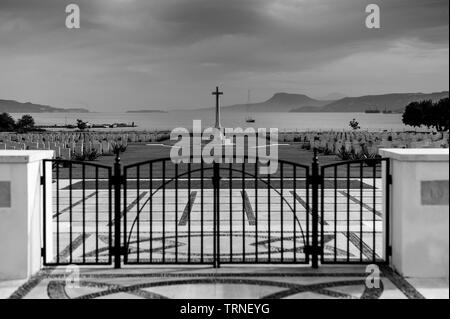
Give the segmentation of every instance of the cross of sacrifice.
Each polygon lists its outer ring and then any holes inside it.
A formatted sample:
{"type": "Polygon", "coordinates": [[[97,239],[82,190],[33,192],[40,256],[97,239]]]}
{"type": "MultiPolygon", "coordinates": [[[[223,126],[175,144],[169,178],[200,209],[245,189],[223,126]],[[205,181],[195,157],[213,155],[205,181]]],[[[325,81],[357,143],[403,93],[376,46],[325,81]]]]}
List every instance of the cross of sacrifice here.
{"type": "Polygon", "coordinates": [[[216,96],[216,105],[215,128],[221,130],[220,117],[220,108],[219,101],[220,95],[224,95],[222,94],[224,93],[219,91],[219,87],[216,87],[216,90],[211,94],[216,96]]]}

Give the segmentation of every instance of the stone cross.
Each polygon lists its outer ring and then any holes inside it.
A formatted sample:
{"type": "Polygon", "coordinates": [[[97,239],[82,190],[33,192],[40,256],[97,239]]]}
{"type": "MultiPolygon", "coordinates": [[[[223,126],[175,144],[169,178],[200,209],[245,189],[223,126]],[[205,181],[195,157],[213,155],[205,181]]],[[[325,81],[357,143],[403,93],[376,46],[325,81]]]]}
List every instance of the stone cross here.
{"type": "Polygon", "coordinates": [[[215,124],[215,128],[219,129],[219,130],[221,129],[220,118],[220,108],[219,101],[220,95],[224,95],[222,94],[224,93],[219,91],[219,87],[216,87],[216,91],[211,94],[216,96],[216,107],[215,124]]]}

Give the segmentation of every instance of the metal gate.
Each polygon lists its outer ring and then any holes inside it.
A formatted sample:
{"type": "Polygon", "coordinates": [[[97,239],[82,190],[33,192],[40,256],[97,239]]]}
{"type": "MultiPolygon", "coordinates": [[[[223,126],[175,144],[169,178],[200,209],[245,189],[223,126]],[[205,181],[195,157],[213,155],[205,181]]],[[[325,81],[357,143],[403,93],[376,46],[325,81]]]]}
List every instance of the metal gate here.
{"type": "Polygon", "coordinates": [[[112,208],[114,204],[112,196],[112,169],[108,166],[90,163],[55,159],[55,160],[43,160],[43,175],[41,179],[43,190],[43,231],[44,235],[42,253],[44,265],[110,265],[112,261],[112,240],[114,235],[112,231],[112,208]],[[51,185],[50,189],[46,188],[51,185]]]}
{"type": "Polygon", "coordinates": [[[320,196],[320,228],[321,264],[353,263],[362,264],[383,263],[387,262],[390,255],[389,236],[389,208],[391,176],[389,159],[380,159],[376,158],[341,162],[321,166],[320,183],[321,187],[320,196]]]}
{"type": "Polygon", "coordinates": [[[308,205],[301,206],[292,193],[309,202],[307,178],[309,167],[285,161],[279,161],[279,171],[273,176],[260,175],[257,159],[252,160],[247,158],[241,164],[225,163],[206,163],[178,164],[174,163],[168,158],[132,164],[124,167],[123,240],[124,264],[209,264],[216,265],[234,263],[309,263],[309,256],[305,254],[303,248],[309,246],[310,221],[308,205]]]}
{"type": "Polygon", "coordinates": [[[44,232],[52,235],[44,237],[43,254],[45,265],[64,265],[73,264],[88,265],[113,264],[117,269],[123,264],[210,264],[218,267],[222,264],[310,264],[316,269],[320,263],[385,263],[389,256],[388,220],[389,194],[389,161],[385,159],[370,159],[337,163],[320,166],[316,153],[311,166],[279,160],[277,173],[270,175],[261,174],[258,159],[244,158],[240,162],[226,163],[174,163],[168,158],[146,161],[122,167],[118,154],[113,168],[92,163],[58,160],[44,160],[44,166],[53,165],[43,171],[51,172],[52,190],[47,190],[45,181],[49,176],[43,176],[44,195],[53,194],[51,209],[44,207],[44,232]]]}

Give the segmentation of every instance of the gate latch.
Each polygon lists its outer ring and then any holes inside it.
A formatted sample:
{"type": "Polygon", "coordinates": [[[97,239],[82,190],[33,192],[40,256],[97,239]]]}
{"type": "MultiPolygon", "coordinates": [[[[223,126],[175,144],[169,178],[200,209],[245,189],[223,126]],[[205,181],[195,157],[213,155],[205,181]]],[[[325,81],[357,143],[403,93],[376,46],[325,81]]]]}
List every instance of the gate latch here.
{"type": "Polygon", "coordinates": [[[113,175],[112,177],[111,175],[111,184],[116,185],[116,184],[120,185],[124,185],[126,181],[126,179],[124,175],[120,175],[120,176],[113,175]]]}
{"type": "Polygon", "coordinates": [[[310,186],[314,184],[321,185],[325,184],[324,183],[324,179],[323,175],[316,175],[316,176],[309,174],[311,175],[307,175],[306,180],[307,185],[310,186]]]}
{"type": "MultiPolygon", "coordinates": [[[[118,248],[118,254],[123,256],[129,253],[131,250],[126,248],[125,246],[122,246],[118,248]]],[[[116,247],[112,247],[111,249],[111,253],[114,255],[116,255],[117,251],[116,247]]]]}
{"type": "Polygon", "coordinates": [[[323,252],[323,248],[324,247],[320,246],[315,247],[310,245],[304,247],[304,253],[307,255],[321,255],[323,252]]]}

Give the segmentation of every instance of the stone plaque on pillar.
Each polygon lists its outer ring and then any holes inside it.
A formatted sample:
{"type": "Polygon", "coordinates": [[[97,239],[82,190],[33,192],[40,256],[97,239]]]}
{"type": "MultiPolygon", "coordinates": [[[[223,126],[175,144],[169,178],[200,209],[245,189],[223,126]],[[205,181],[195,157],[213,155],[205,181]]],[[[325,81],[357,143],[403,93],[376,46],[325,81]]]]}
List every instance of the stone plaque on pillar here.
{"type": "Polygon", "coordinates": [[[10,208],[11,206],[11,183],[8,181],[0,181],[0,208],[10,208]]]}
{"type": "Polygon", "coordinates": [[[421,204],[425,206],[440,206],[449,205],[449,180],[437,180],[435,181],[421,181],[421,204]]]}

